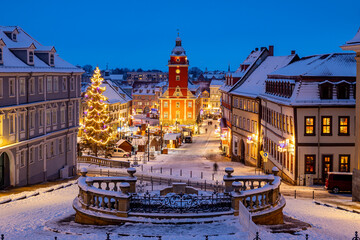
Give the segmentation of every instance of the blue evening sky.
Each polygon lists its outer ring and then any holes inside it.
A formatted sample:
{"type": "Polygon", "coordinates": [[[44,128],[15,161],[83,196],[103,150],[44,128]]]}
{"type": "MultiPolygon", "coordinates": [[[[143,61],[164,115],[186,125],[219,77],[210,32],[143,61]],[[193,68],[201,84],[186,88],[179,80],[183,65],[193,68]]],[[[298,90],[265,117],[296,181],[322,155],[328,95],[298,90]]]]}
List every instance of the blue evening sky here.
{"type": "Polygon", "coordinates": [[[103,1],[83,0],[48,0],[44,1],[6,0],[1,3],[0,25],[18,25],[44,45],[54,45],[62,58],[74,64],[83,65],[87,64],[98,65],[103,68],[109,63],[109,68],[122,67],[166,70],[166,65],[176,37],[176,29],[180,28],[180,34],[191,65],[203,68],[226,70],[229,63],[234,71],[238,66],[255,47],[275,45],[275,55],[287,55],[294,49],[301,56],[331,52],[341,52],[339,45],[352,38],[360,26],[360,0],[335,1],[331,0],[276,0],[268,1],[258,0],[254,1],[232,0],[213,1],[209,0],[180,0],[176,1],[126,0],[103,1]]]}

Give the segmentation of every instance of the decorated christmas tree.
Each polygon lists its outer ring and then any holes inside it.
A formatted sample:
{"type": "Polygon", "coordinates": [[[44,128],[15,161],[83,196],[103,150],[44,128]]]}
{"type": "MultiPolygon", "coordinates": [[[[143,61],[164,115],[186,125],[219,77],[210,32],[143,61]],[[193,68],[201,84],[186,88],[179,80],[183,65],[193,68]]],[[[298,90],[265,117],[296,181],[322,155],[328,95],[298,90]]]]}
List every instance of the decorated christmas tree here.
{"type": "Polygon", "coordinates": [[[84,116],[82,140],[82,147],[90,149],[97,157],[99,152],[105,153],[112,148],[115,140],[113,130],[110,125],[110,118],[108,109],[107,98],[103,94],[107,87],[100,87],[104,79],[101,78],[101,74],[98,66],[94,71],[93,77],[91,79],[92,84],[88,88],[85,95],[86,107],[84,111],[84,116]]]}

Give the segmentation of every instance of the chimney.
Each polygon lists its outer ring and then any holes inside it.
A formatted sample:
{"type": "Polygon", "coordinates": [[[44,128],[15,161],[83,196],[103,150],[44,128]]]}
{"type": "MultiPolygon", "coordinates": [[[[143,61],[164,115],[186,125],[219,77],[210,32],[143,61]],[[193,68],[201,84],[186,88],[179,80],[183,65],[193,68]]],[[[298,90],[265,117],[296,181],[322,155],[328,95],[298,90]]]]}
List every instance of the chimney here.
{"type": "Polygon", "coordinates": [[[256,48],[255,47],[255,51],[258,51],[260,49],[256,48]]]}
{"type": "Polygon", "coordinates": [[[295,50],[291,50],[291,55],[297,54],[296,53],[296,51],[295,50]]]}
{"type": "Polygon", "coordinates": [[[274,46],[273,45],[269,45],[269,56],[274,56],[274,46]]]}

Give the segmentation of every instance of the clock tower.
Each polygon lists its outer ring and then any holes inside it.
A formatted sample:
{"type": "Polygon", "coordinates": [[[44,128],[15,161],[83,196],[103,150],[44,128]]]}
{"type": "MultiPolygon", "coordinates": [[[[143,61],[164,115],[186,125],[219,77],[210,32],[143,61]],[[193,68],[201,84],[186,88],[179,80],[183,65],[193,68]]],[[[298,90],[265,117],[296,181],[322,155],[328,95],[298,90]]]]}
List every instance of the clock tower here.
{"type": "Polygon", "coordinates": [[[178,36],[175,42],[175,46],[172,51],[168,63],[169,70],[168,79],[168,88],[160,98],[160,122],[165,126],[178,124],[187,125],[195,125],[198,112],[198,103],[197,98],[188,88],[188,72],[189,62],[187,58],[186,53],[183,47],[181,38],[178,36]]]}

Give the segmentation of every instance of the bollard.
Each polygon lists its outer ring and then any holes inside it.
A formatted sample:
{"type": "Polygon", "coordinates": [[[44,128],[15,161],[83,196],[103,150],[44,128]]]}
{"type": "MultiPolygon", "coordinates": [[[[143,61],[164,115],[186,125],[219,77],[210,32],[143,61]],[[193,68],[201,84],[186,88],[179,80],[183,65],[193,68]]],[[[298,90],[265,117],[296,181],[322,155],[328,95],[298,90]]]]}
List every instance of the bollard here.
{"type": "Polygon", "coordinates": [[[203,179],[203,172],[201,172],[201,179],[203,179]]]}
{"type": "Polygon", "coordinates": [[[214,180],[214,172],[212,175],[212,180],[214,180]]]}
{"type": "Polygon", "coordinates": [[[170,175],[172,175],[172,168],[170,168],[170,175]]]}
{"type": "Polygon", "coordinates": [[[190,178],[192,178],[192,171],[190,171],[190,178]]]}
{"type": "Polygon", "coordinates": [[[315,194],[313,190],[313,201],[315,198],[315,194]]]}
{"type": "Polygon", "coordinates": [[[160,173],[162,174],[162,166],[160,169],[160,173]]]}
{"type": "Polygon", "coordinates": [[[151,168],[151,174],[153,170],[153,169],[152,165],[151,168]]]}
{"type": "Polygon", "coordinates": [[[206,191],[206,181],[205,179],[204,186],[204,191],[206,191]]]}
{"type": "Polygon", "coordinates": [[[294,199],[296,199],[296,189],[294,192],[294,199]]]}
{"type": "Polygon", "coordinates": [[[180,176],[182,176],[182,169],[180,169],[180,176]]]}
{"type": "Polygon", "coordinates": [[[143,171],[143,165],[141,165],[141,171],[143,171]]]}

